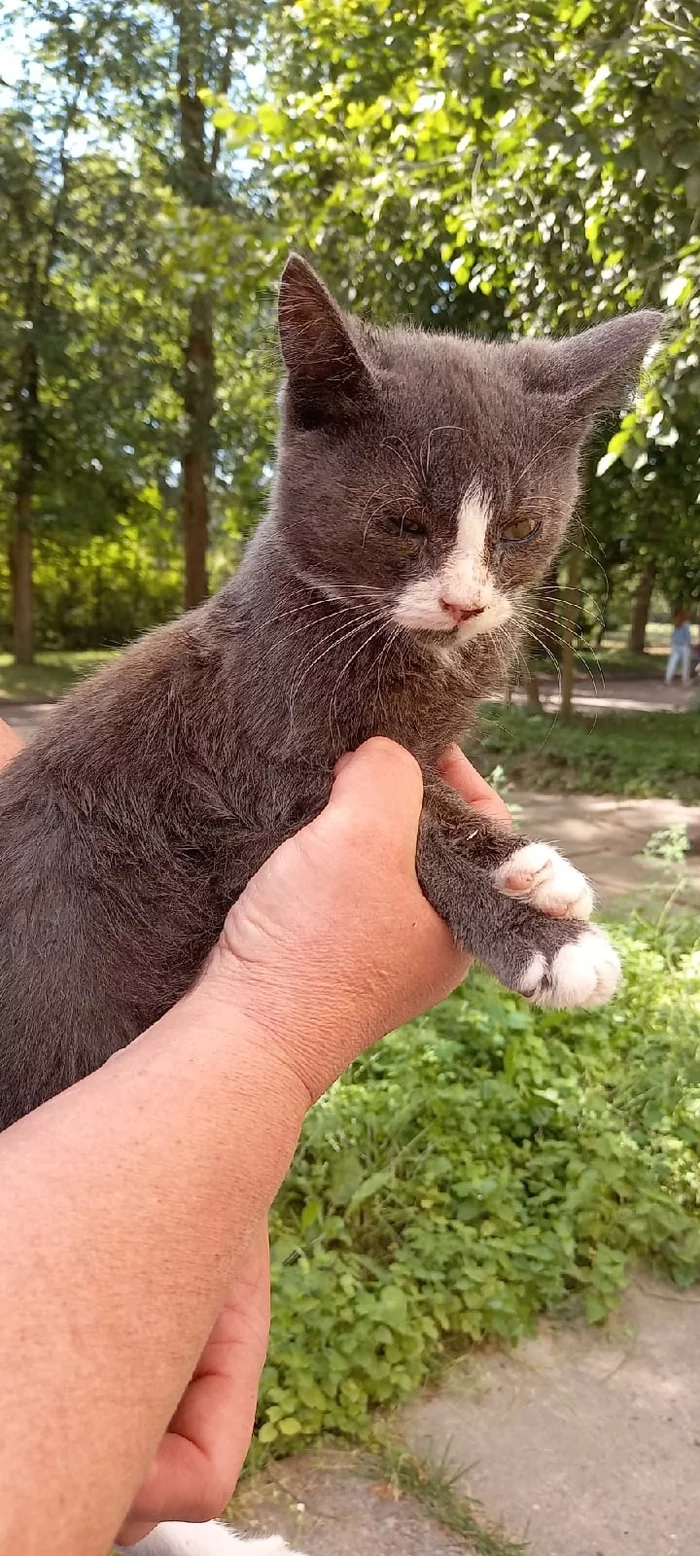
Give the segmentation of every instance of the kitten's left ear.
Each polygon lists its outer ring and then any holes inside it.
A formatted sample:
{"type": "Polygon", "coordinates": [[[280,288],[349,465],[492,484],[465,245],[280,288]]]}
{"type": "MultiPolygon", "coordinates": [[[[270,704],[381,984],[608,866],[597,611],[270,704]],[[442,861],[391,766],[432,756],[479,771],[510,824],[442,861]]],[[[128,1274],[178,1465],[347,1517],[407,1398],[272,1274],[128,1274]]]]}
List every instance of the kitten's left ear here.
{"type": "Polygon", "coordinates": [[[646,352],[660,334],[663,316],[659,311],[644,310],[611,320],[566,340],[554,341],[526,341],[514,348],[520,354],[521,368],[527,389],[558,398],[574,419],[594,417],[600,411],[619,409],[638,377],[646,352]]]}
{"type": "Polygon", "coordinates": [[[294,253],[287,262],[280,283],[278,311],[280,344],[288,376],[287,393],[295,415],[306,426],[320,426],[347,421],[370,404],[374,396],[372,377],[356,343],[351,324],[310,265],[294,253]]]}

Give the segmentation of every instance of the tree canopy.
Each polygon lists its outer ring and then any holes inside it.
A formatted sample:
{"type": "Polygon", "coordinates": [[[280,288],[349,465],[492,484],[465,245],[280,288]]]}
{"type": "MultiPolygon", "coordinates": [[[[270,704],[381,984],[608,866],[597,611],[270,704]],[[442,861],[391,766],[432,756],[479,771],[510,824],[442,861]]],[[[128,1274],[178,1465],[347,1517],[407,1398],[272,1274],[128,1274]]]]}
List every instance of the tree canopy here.
{"type": "Polygon", "coordinates": [[[7,12],[3,57],[22,56],[0,93],[0,466],[0,517],[8,563],[0,565],[0,624],[26,658],[32,652],[32,578],[40,642],[120,640],[221,580],[264,505],[272,460],[275,380],[274,280],[290,246],[305,248],[345,301],[383,321],[402,316],[431,327],[504,334],[568,332],[637,305],[666,307],[669,326],[633,408],[598,441],[582,533],[583,622],[592,628],[609,595],[638,593],[638,628],[654,587],[690,605],[700,597],[698,390],[700,386],[700,49],[696,9],[677,0],[532,0],[525,7],[510,0],[300,0],[295,4],[193,0],[170,6],[149,0],[28,0],[7,12]]]}

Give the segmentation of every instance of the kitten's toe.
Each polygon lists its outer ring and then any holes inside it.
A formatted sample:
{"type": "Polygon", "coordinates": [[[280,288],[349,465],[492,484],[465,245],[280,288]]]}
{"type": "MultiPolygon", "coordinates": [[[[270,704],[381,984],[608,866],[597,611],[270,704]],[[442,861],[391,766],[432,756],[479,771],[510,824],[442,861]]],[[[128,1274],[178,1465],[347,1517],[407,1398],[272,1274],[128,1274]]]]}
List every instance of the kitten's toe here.
{"type": "Polygon", "coordinates": [[[547,1008],[563,1009],[579,1007],[595,1007],[608,1001],[614,994],[621,976],[620,962],[616,952],[605,934],[595,926],[585,929],[558,949],[550,961],[540,952],[535,954],[519,980],[519,991],[533,1003],[547,1008]]]}
{"type": "Polygon", "coordinates": [[[495,873],[496,885],[506,895],[525,900],[548,916],[586,921],[590,918],[594,903],[593,892],[585,876],[551,846],[545,843],[536,842],[525,844],[514,851],[495,873]]]}

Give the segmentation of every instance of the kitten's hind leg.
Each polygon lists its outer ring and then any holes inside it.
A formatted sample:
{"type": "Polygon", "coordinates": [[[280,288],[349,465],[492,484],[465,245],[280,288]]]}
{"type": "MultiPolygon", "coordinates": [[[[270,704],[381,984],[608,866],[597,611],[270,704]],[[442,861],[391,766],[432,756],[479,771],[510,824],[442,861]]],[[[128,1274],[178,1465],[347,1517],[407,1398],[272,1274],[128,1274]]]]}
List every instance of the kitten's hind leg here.
{"type": "Polygon", "coordinates": [[[196,1524],[180,1522],[159,1524],[149,1535],[132,1547],[115,1546],[115,1550],[126,1556],[302,1556],[297,1552],[293,1552],[280,1536],[248,1540],[236,1535],[226,1524],[212,1521],[205,1524],[196,1524]]]}
{"type": "Polygon", "coordinates": [[[594,898],[585,877],[548,845],[533,843],[487,821],[442,784],[427,786],[417,851],[417,871],[424,894],[449,925],[458,944],[484,964],[502,983],[537,1004],[558,1008],[594,1006],[610,999],[621,974],[617,955],[603,932],[587,923],[594,898]]]}

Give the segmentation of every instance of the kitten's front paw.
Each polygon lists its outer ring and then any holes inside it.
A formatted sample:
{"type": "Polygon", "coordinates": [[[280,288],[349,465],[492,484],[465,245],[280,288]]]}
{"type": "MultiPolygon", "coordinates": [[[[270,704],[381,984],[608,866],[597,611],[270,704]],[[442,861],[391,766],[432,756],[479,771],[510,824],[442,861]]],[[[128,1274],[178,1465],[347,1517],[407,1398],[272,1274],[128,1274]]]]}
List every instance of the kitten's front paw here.
{"type": "Polygon", "coordinates": [[[529,842],[517,848],[495,872],[495,878],[498,888],[507,895],[526,901],[548,916],[586,921],[590,918],[594,903],[593,892],[584,875],[550,845],[538,842],[529,842]]]}
{"type": "Polygon", "coordinates": [[[518,981],[520,993],[533,1003],[545,1007],[560,1009],[579,1007],[594,1007],[608,1001],[616,991],[621,973],[620,962],[616,952],[605,934],[594,926],[582,930],[573,938],[557,950],[549,963],[543,953],[536,953],[518,981]]]}

